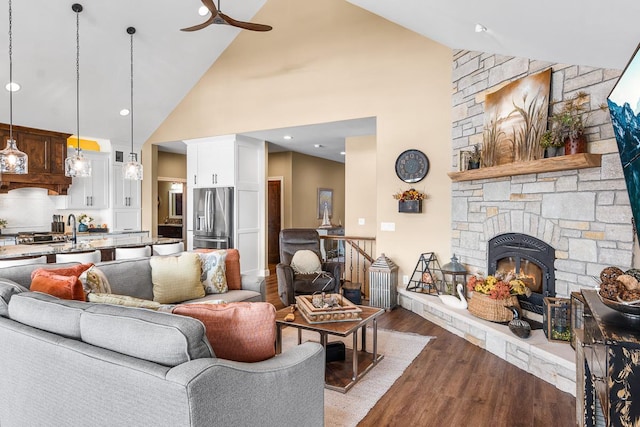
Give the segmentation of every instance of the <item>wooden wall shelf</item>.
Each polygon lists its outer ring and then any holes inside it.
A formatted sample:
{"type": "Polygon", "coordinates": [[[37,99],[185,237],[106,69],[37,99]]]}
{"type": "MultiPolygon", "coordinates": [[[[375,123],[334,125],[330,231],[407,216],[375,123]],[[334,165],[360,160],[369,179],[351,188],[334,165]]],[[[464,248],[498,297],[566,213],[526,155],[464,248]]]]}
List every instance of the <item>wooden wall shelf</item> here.
{"type": "Polygon", "coordinates": [[[568,155],[549,158],[525,162],[512,163],[496,166],[476,169],[458,172],[453,172],[447,173],[453,182],[476,180],[539,173],[596,167],[600,167],[602,154],[581,153],[581,154],[568,155]]]}

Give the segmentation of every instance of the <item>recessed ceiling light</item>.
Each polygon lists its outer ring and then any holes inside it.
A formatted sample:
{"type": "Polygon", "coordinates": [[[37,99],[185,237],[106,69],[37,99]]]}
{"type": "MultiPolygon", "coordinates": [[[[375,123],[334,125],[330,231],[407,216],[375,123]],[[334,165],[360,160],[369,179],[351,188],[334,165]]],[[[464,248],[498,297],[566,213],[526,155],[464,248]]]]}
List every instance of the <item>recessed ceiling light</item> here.
{"type": "Polygon", "coordinates": [[[198,10],[198,14],[201,16],[204,16],[208,14],[209,13],[209,9],[205,6],[201,6],[198,10]]]}
{"type": "Polygon", "coordinates": [[[320,144],[314,144],[314,147],[317,148],[321,148],[324,147],[320,144]]]}
{"type": "Polygon", "coordinates": [[[125,109],[120,110],[119,114],[122,116],[125,116],[129,115],[130,111],[129,110],[125,108],[125,109]]]}
{"type": "Polygon", "coordinates": [[[286,135],[282,138],[284,139],[287,140],[291,140],[294,138],[290,135],[286,135]]]}
{"type": "Polygon", "coordinates": [[[7,83],[5,87],[7,91],[14,92],[18,91],[21,87],[18,83],[14,82],[9,82],[11,83],[7,83]]]}
{"type": "Polygon", "coordinates": [[[479,33],[488,31],[487,30],[487,28],[481,24],[479,24],[479,23],[475,25],[475,32],[479,33]]]}

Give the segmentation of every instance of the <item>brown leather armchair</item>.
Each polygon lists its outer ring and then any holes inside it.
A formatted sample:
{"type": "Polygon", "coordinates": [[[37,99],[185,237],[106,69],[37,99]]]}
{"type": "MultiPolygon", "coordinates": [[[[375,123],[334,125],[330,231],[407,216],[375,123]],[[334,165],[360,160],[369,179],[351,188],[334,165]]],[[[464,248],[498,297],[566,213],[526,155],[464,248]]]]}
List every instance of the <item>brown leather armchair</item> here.
{"type": "Polygon", "coordinates": [[[340,293],[341,266],[340,262],[322,262],[321,268],[325,274],[319,275],[315,273],[307,274],[297,274],[290,265],[294,255],[299,250],[310,250],[316,253],[321,261],[320,238],[316,230],[312,229],[285,229],[280,232],[279,238],[280,246],[280,262],[276,267],[278,286],[278,292],[281,300],[285,306],[295,304],[295,295],[308,295],[320,291],[331,293],[340,293]]]}

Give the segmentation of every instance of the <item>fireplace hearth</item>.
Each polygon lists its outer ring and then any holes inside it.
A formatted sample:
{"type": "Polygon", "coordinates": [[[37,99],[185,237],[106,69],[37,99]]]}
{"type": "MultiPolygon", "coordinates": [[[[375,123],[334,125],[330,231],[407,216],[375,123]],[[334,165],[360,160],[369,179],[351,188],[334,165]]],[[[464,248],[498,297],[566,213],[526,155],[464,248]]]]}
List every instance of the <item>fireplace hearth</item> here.
{"type": "Polygon", "coordinates": [[[519,233],[508,233],[497,235],[488,241],[488,274],[494,274],[498,272],[512,272],[518,275],[532,291],[531,297],[518,296],[521,307],[525,310],[538,314],[543,314],[543,297],[556,297],[555,288],[555,249],[546,243],[534,237],[519,233]]]}

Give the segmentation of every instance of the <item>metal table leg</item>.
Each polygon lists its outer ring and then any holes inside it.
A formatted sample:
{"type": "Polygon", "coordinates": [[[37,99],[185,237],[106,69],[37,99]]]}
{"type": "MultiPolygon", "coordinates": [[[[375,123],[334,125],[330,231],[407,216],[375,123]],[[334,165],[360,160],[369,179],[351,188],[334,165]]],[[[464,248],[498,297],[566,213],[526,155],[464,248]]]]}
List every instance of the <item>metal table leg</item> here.
{"type": "Polygon", "coordinates": [[[357,378],[358,374],[358,360],[357,339],[357,328],[353,333],[353,344],[352,342],[353,348],[353,372],[352,379],[354,382],[357,378]]]}
{"type": "Polygon", "coordinates": [[[282,350],[282,327],[281,325],[277,323],[276,326],[277,326],[276,331],[276,348],[275,350],[276,354],[281,354],[282,350]]]}

